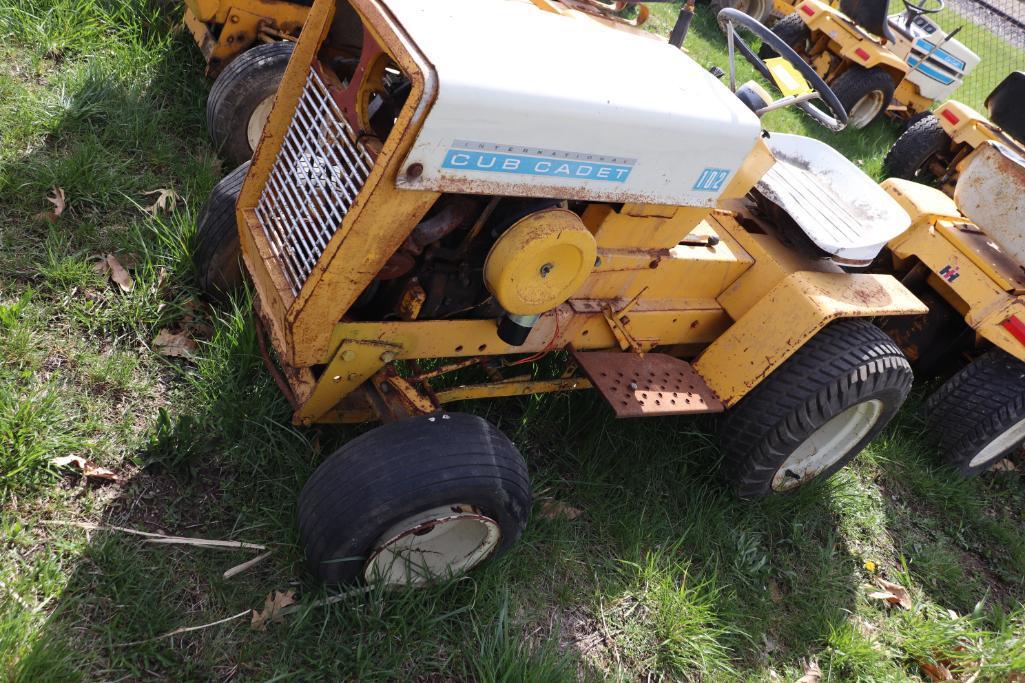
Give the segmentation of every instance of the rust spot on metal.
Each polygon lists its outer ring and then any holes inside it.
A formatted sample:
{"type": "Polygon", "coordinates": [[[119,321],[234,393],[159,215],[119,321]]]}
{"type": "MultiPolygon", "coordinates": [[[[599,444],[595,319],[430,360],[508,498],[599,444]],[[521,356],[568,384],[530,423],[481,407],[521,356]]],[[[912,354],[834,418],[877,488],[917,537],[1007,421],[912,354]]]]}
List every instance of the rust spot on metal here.
{"type": "Polygon", "coordinates": [[[723,412],[724,405],[690,364],[667,354],[653,353],[639,354],[616,352],[573,352],[573,357],[601,395],[607,400],[619,418],[657,415],[723,412]]]}

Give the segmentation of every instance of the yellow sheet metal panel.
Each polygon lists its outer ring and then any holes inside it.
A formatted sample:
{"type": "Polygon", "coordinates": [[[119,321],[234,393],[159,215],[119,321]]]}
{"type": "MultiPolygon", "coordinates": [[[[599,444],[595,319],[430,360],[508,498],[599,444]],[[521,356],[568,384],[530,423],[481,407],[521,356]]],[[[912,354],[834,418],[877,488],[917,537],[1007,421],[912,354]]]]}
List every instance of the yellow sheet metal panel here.
{"type": "Polygon", "coordinates": [[[931,215],[957,218],[961,218],[961,214],[953,200],[938,189],[907,180],[895,178],[884,180],[881,186],[909,215],[914,222],[925,216],[931,215]]]}
{"type": "Polygon", "coordinates": [[[927,313],[927,308],[893,277],[885,275],[807,272],[795,272],[787,276],[699,356],[694,366],[717,395],[729,406],[736,403],[830,321],[842,318],[918,314],[927,313]]]}
{"type": "Polygon", "coordinates": [[[345,339],[339,346],[312,393],[306,401],[299,406],[292,419],[297,424],[310,424],[316,421],[334,408],[342,398],[351,393],[384,366],[394,360],[401,349],[395,343],[376,340],[345,339]]]}

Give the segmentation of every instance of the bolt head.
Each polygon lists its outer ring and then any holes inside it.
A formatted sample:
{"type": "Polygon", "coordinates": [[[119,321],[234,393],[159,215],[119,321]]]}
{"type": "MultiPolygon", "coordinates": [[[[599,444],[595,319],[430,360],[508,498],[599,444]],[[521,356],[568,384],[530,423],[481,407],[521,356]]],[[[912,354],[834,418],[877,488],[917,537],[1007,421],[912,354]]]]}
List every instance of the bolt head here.
{"type": "Polygon", "coordinates": [[[380,356],[380,360],[385,363],[389,363],[395,360],[396,356],[395,352],[389,351],[384,351],[380,356]]]}
{"type": "Polygon", "coordinates": [[[352,361],[355,357],[355,352],[351,350],[345,350],[341,355],[342,360],[347,362],[352,361]]]}
{"type": "Polygon", "coordinates": [[[422,163],[417,162],[409,165],[406,170],[406,176],[410,179],[414,179],[418,178],[422,175],[424,168],[422,163]]]}
{"type": "Polygon", "coordinates": [[[546,263],[540,268],[539,272],[541,277],[544,278],[554,269],[554,265],[551,263],[546,263]]]}

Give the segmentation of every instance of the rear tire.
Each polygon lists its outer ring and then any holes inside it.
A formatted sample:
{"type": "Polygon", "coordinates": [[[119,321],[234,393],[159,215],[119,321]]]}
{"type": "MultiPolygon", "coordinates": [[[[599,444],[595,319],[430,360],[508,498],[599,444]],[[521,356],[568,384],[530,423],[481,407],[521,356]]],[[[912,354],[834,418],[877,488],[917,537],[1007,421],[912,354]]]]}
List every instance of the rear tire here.
{"type": "Polygon", "coordinates": [[[312,574],[327,584],[346,584],[360,581],[414,585],[469,569],[508,550],[523,535],[532,501],[526,464],[513,443],[491,424],[479,417],[458,413],[438,413],[385,424],[345,444],[319,466],[301,491],[298,510],[300,533],[312,574]],[[400,554],[406,561],[396,562],[400,554]]]}
{"type": "Polygon", "coordinates": [[[953,141],[944,130],[938,118],[931,113],[911,125],[896,141],[884,159],[884,168],[888,176],[910,180],[916,180],[919,176],[928,174],[929,161],[949,150],[953,141]]]}
{"type": "MultiPolygon", "coordinates": [[[[800,55],[804,55],[807,51],[806,46],[810,36],[810,32],[808,27],[797,13],[795,12],[778,21],[771,30],[800,55]]],[[[759,48],[758,55],[763,60],[779,56],[770,46],[764,44],[759,48]]]]}
{"type": "Polygon", "coordinates": [[[979,357],[954,375],[928,400],[926,410],[931,433],[938,437],[940,455],[943,461],[963,476],[970,477],[981,473],[1019,448],[1025,440],[1025,364],[998,348],[979,357]]]}
{"type": "Polygon", "coordinates": [[[831,323],[817,333],[725,415],[721,435],[726,474],[742,499],[759,499],[771,493],[788,493],[815,479],[826,479],[850,461],[883,429],[904,402],[912,383],[912,369],[901,351],[884,332],[864,319],[847,319],[831,323]]]}
{"type": "Polygon", "coordinates": [[[227,65],[215,81],[207,100],[207,122],[210,136],[215,148],[233,167],[251,159],[294,46],[288,40],[256,46],[242,53],[227,65]]]}
{"type": "Polygon", "coordinates": [[[240,290],[245,279],[236,216],[236,204],[251,163],[247,161],[218,182],[200,211],[197,224],[193,256],[199,287],[209,299],[216,299],[240,290]]]}
{"type": "MultiPolygon", "coordinates": [[[[773,5],[771,0],[712,0],[711,5],[712,10],[716,15],[722,8],[733,8],[745,13],[764,24],[768,21],[773,5]]],[[[725,23],[719,23],[720,28],[725,32],[725,23]]]]}
{"type": "Polygon", "coordinates": [[[879,67],[867,69],[857,66],[852,66],[829,85],[848,114],[849,127],[861,129],[876,121],[887,109],[892,100],[895,88],[895,84],[892,78],[886,71],[879,67]]]}

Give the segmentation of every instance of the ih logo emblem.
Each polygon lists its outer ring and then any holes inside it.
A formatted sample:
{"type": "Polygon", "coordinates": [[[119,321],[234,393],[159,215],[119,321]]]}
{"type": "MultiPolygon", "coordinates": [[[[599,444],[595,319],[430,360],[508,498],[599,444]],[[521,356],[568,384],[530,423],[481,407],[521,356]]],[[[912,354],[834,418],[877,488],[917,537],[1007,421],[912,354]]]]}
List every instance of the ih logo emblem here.
{"type": "Polygon", "coordinates": [[[714,168],[709,167],[703,170],[692,189],[699,191],[717,192],[721,190],[724,183],[730,172],[728,169],[714,168]]]}
{"type": "Polygon", "coordinates": [[[953,266],[948,264],[939,271],[939,274],[946,282],[951,283],[959,277],[959,270],[957,266],[953,266]]]}

